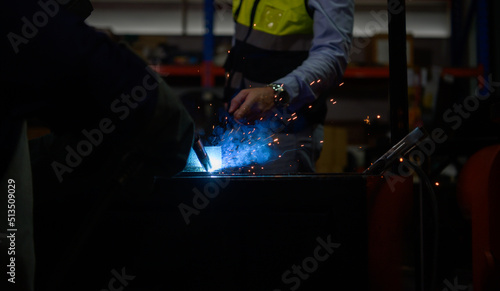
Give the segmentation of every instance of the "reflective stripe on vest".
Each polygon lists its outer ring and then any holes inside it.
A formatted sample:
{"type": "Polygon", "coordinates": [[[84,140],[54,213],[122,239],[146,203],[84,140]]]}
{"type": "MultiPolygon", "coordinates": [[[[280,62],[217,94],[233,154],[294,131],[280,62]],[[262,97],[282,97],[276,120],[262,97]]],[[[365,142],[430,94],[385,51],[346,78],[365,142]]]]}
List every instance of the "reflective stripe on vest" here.
{"type": "Polygon", "coordinates": [[[237,40],[243,41],[254,46],[268,50],[306,51],[310,49],[313,33],[313,20],[309,14],[304,0],[233,0],[233,13],[236,23],[236,31],[235,36],[237,40]],[[246,38],[250,28],[253,31],[246,38]]]}
{"type": "Polygon", "coordinates": [[[251,13],[256,0],[233,0],[233,12],[236,22],[248,27],[252,25],[255,30],[262,31],[270,34],[277,35],[312,34],[313,25],[313,21],[306,8],[306,1],[302,0],[260,0],[256,9],[255,18],[251,24],[251,13]]]}

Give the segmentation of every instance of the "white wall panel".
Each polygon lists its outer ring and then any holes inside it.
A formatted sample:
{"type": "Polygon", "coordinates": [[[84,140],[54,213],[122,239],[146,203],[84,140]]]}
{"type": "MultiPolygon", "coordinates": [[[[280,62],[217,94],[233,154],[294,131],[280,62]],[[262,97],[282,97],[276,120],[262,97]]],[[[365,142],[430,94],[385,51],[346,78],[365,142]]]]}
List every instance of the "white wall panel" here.
{"type": "MultiPolygon", "coordinates": [[[[171,35],[182,35],[182,16],[180,5],[174,5],[170,9],[168,5],[162,6],[139,6],[129,5],[123,7],[94,5],[97,7],[86,22],[91,25],[104,28],[110,28],[117,34],[141,34],[150,35],[154,34],[171,35]]],[[[439,9],[432,5],[427,9],[419,9],[407,12],[407,31],[416,37],[429,38],[448,38],[450,34],[450,22],[448,12],[439,5],[439,9]]],[[[387,13],[383,6],[376,6],[372,9],[360,9],[355,12],[354,35],[358,37],[371,36],[375,33],[387,33],[387,13]]],[[[203,5],[188,5],[186,35],[202,35],[204,31],[204,22],[203,5]]],[[[231,10],[228,8],[215,11],[214,20],[214,30],[216,35],[232,35],[234,29],[232,21],[231,10]]]]}

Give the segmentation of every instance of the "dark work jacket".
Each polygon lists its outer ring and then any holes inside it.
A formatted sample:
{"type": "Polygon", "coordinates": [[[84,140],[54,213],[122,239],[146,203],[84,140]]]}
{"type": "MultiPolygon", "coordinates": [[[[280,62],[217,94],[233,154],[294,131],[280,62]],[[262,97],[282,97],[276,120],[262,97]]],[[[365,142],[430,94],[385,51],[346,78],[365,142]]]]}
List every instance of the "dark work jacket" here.
{"type": "Polygon", "coordinates": [[[18,128],[22,120],[35,117],[47,126],[56,137],[65,137],[52,150],[53,160],[65,165],[69,146],[75,150],[83,146],[82,141],[89,140],[89,133],[101,129],[104,120],[108,126],[103,139],[94,141],[92,154],[82,164],[98,166],[109,153],[141,148],[143,153],[155,146],[155,140],[163,140],[165,147],[160,154],[165,168],[170,168],[174,172],[182,170],[192,141],[192,122],[188,114],[163,81],[149,67],[143,60],[128,49],[110,40],[108,36],[85,24],[84,19],[62,9],[58,1],[21,0],[23,1],[5,1],[0,13],[1,24],[0,32],[2,36],[0,49],[1,71],[0,81],[1,95],[0,103],[1,171],[8,162],[13,149],[13,142],[19,133],[18,128]]]}

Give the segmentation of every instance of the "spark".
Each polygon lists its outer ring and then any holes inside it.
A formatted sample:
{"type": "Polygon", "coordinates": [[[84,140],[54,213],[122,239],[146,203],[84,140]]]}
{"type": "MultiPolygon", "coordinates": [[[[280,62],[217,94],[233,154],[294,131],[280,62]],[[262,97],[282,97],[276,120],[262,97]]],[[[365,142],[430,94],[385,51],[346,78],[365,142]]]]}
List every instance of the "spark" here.
{"type": "Polygon", "coordinates": [[[370,125],[370,118],[368,115],[366,119],[364,119],[364,121],[365,123],[369,125],[370,125]]]}
{"type": "Polygon", "coordinates": [[[377,115],[377,119],[380,119],[382,117],[379,115],[377,115]]]}
{"type": "Polygon", "coordinates": [[[345,84],[343,83],[345,82],[343,82],[339,84],[339,87],[345,84]]]}
{"type": "Polygon", "coordinates": [[[399,161],[402,162],[405,160],[402,158],[400,158],[399,161]]]}
{"type": "Polygon", "coordinates": [[[435,185],[438,186],[440,185],[439,182],[435,182],[435,185]]]}
{"type": "MultiPolygon", "coordinates": [[[[261,163],[266,161],[274,156],[275,160],[278,154],[273,147],[273,139],[277,140],[275,135],[268,129],[267,124],[257,120],[254,125],[250,126],[233,124],[231,116],[225,116],[226,121],[230,121],[224,127],[216,126],[215,129],[216,134],[214,134],[212,144],[221,145],[225,159],[224,163],[226,167],[237,169],[238,166],[246,165],[250,166],[253,163],[261,163]],[[224,128],[229,125],[236,125],[234,128],[224,128]]],[[[240,171],[246,172],[247,168],[240,168],[240,171]]]]}
{"type": "Polygon", "coordinates": [[[321,140],[320,143],[323,143],[325,141],[321,140]]]}
{"type": "Polygon", "coordinates": [[[308,107],[309,109],[312,108],[312,105],[309,105],[308,107]]]}

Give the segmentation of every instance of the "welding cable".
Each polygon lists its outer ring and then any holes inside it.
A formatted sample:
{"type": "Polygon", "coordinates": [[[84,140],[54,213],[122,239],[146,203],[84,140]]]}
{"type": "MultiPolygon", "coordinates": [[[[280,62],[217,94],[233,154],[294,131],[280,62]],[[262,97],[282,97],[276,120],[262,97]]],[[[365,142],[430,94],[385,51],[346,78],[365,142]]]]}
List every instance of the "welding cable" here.
{"type": "MultiPolygon", "coordinates": [[[[407,165],[413,170],[414,170],[419,178],[420,212],[420,224],[421,264],[421,269],[422,271],[424,266],[423,251],[423,203],[424,187],[427,188],[427,192],[430,202],[430,204],[434,226],[433,232],[432,255],[432,271],[430,277],[431,284],[429,290],[433,290],[433,286],[435,286],[437,277],[438,249],[439,240],[438,205],[437,198],[431,183],[428,177],[425,173],[419,166],[412,162],[408,160],[407,165]]],[[[421,290],[425,290],[425,287],[423,278],[424,274],[421,271],[421,290]]]]}

